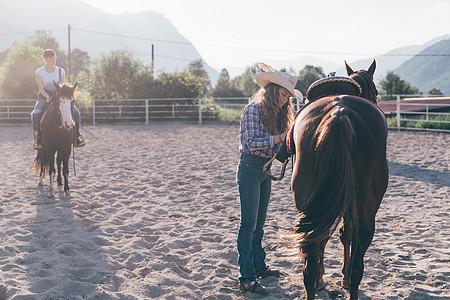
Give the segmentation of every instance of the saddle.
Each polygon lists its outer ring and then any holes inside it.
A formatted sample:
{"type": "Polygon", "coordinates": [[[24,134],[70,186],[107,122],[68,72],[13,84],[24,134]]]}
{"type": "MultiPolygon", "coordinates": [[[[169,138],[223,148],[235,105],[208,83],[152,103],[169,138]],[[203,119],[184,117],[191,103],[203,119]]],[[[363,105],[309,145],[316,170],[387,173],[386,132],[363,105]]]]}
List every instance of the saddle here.
{"type": "Polygon", "coordinates": [[[281,162],[283,162],[291,156],[295,154],[295,147],[293,135],[294,131],[295,120],[302,110],[311,103],[323,97],[337,95],[346,95],[359,96],[362,92],[361,86],[353,79],[349,77],[335,76],[334,73],[330,73],[327,77],[317,80],[311,84],[306,93],[307,103],[296,114],[294,121],[287,134],[285,141],[280,150],[276,155],[275,158],[281,162]]]}

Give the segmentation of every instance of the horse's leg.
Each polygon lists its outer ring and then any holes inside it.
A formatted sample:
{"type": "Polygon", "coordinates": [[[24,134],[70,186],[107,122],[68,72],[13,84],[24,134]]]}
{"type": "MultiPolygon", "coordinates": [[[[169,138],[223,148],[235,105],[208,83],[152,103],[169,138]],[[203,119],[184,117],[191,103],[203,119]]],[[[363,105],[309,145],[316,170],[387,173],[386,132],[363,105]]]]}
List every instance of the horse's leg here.
{"type": "Polygon", "coordinates": [[[350,264],[350,243],[352,235],[352,230],[350,222],[349,222],[345,216],[344,215],[344,219],[343,224],[339,231],[339,234],[340,240],[343,245],[343,256],[342,275],[343,273],[342,285],[345,289],[349,289],[350,287],[350,273],[349,273],[351,268],[350,264]]]}
{"type": "Polygon", "coordinates": [[[319,277],[317,282],[316,283],[316,290],[320,290],[324,288],[325,284],[323,278],[324,272],[325,274],[324,261],[324,253],[326,245],[326,244],[328,241],[328,239],[327,239],[318,250],[319,258],[318,256],[319,262],[318,260],[319,266],[319,277]]]}
{"type": "Polygon", "coordinates": [[[36,173],[38,170],[39,172],[39,178],[38,187],[39,187],[43,186],[44,182],[43,182],[45,174],[45,162],[44,158],[45,153],[43,151],[39,150],[38,150],[36,154],[35,163],[34,161],[36,173]]]}
{"type": "Polygon", "coordinates": [[[69,173],[69,157],[64,157],[63,162],[63,167],[64,185],[64,191],[66,195],[69,191],[70,190],[69,185],[68,177],[69,173]]]}
{"type": "Polygon", "coordinates": [[[316,284],[319,280],[320,276],[319,261],[319,250],[315,250],[305,256],[305,261],[303,269],[303,280],[305,288],[306,296],[306,300],[311,300],[315,299],[316,284]]]}
{"type": "Polygon", "coordinates": [[[50,185],[50,192],[49,197],[54,197],[54,186],[53,188],[54,182],[54,175],[55,171],[54,164],[54,151],[53,154],[48,156],[47,157],[49,164],[49,169],[50,185]]]}
{"type": "Polygon", "coordinates": [[[46,167],[42,164],[40,168],[40,177],[39,181],[38,186],[43,186],[44,184],[45,168],[46,167]]]}
{"type": "Polygon", "coordinates": [[[61,158],[60,151],[58,151],[57,154],[57,163],[58,173],[57,180],[58,186],[61,186],[62,184],[61,167],[61,158]]]}
{"type": "MultiPolygon", "coordinates": [[[[358,295],[359,287],[361,280],[363,276],[364,266],[364,256],[368,248],[372,241],[375,229],[375,213],[368,216],[365,214],[359,214],[359,239],[360,243],[354,247],[355,249],[354,259],[351,268],[350,293],[350,300],[358,299],[358,295]]],[[[351,245],[354,245],[353,241],[351,245]]]]}

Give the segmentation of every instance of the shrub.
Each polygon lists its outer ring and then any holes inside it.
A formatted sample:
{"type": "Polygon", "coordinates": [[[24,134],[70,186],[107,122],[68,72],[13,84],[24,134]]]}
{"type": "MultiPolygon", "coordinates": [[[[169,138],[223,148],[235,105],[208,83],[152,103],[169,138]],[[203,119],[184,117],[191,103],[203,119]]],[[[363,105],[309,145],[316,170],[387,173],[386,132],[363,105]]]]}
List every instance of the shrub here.
{"type": "MultiPolygon", "coordinates": [[[[417,122],[416,127],[417,128],[440,129],[443,129],[450,130],[450,123],[444,123],[425,121],[424,121],[417,122]]],[[[450,115],[441,115],[434,118],[432,119],[435,121],[445,121],[450,122],[450,115]]],[[[425,117],[421,117],[421,120],[425,119],[423,118],[425,117]]]]}

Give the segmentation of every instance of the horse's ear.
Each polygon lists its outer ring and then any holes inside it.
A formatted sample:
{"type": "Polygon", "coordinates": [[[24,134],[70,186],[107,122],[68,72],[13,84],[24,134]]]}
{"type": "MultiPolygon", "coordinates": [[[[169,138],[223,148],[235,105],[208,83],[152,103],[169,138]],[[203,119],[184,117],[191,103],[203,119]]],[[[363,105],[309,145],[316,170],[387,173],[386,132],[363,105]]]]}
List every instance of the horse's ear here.
{"type": "Polygon", "coordinates": [[[352,69],[347,63],[348,62],[344,61],[345,62],[345,66],[348,77],[349,76],[354,73],[355,73],[352,69]]]}
{"type": "Polygon", "coordinates": [[[376,62],[374,58],[373,61],[370,67],[369,67],[368,71],[372,76],[372,78],[375,71],[376,66],[376,62]]]}
{"type": "Polygon", "coordinates": [[[60,90],[60,86],[53,80],[52,80],[54,84],[54,85],[56,88],[58,92],[60,90]]]}
{"type": "Polygon", "coordinates": [[[75,90],[78,84],[78,82],[76,82],[73,86],[73,90],[75,90]]]}

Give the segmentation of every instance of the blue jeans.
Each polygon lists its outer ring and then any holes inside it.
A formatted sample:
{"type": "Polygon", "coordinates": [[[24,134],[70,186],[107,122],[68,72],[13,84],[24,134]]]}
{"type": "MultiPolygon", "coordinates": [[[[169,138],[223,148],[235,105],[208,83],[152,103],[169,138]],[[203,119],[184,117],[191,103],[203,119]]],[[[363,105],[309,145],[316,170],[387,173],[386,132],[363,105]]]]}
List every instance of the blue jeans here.
{"type": "Polygon", "coordinates": [[[254,155],[246,154],[242,154],[237,169],[237,181],[240,197],[241,213],[240,226],[237,240],[239,273],[239,279],[241,283],[248,283],[256,279],[256,274],[268,269],[265,262],[266,254],[261,242],[264,232],[263,228],[266,218],[271,189],[271,180],[263,174],[263,166],[269,159],[254,155]]]}
{"type": "MultiPolygon", "coordinates": [[[[31,114],[31,118],[33,126],[33,130],[35,131],[39,131],[40,129],[40,121],[42,117],[45,110],[46,104],[46,100],[42,95],[38,94],[38,99],[33,110],[31,114]]],[[[73,112],[73,116],[77,124],[77,127],[80,128],[81,124],[81,116],[79,110],[74,106],[73,112]]]]}

